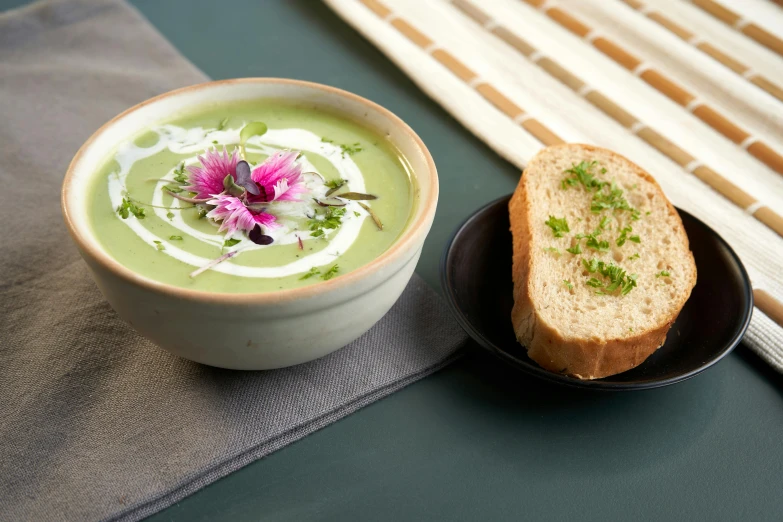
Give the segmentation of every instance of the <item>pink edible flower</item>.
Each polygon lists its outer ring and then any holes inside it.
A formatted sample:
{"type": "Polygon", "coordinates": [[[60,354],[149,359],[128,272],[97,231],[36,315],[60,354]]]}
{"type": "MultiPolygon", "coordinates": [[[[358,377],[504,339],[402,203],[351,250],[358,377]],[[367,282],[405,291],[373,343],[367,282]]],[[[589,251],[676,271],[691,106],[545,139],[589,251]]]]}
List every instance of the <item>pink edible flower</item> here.
{"type": "Polygon", "coordinates": [[[277,227],[276,216],[268,212],[266,207],[258,210],[260,204],[278,201],[300,201],[297,196],[307,191],[302,176],[302,166],[296,164],[298,152],[278,152],[269,157],[250,173],[250,179],[237,180],[238,157],[235,150],[229,155],[224,146],[222,154],[216,150],[209,150],[199,158],[201,165],[187,167],[189,174],[189,185],[184,189],[196,193],[195,199],[208,199],[207,204],[215,207],[206,214],[208,218],[221,223],[219,231],[231,236],[237,231],[251,232],[257,224],[268,228],[277,227]],[[240,197],[225,193],[223,181],[227,175],[231,175],[235,182],[245,189],[240,197]],[[257,195],[248,190],[253,188],[255,183],[257,195]]]}
{"type": "Polygon", "coordinates": [[[196,193],[195,199],[207,199],[224,191],[223,180],[229,174],[236,179],[236,167],[239,160],[235,149],[230,155],[224,146],[222,154],[216,150],[207,150],[205,154],[197,158],[201,161],[201,166],[188,166],[186,169],[190,175],[188,180],[190,184],[184,189],[196,193]]]}
{"type": "Polygon", "coordinates": [[[218,232],[225,232],[229,238],[238,230],[250,232],[257,224],[269,228],[275,228],[277,225],[275,216],[263,210],[255,212],[250,210],[243,202],[240,198],[226,194],[219,194],[207,202],[207,204],[216,206],[205,216],[211,219],[222,222],[218,232]]]}
{"type": "Polygon", "coordinates": [[[285,152],[280,151],[272,155],[252,171],[251,178],[256,184],[260,191],[260,195],[256,196],[249,195],[249,202],[294,201],[300,201],[297,196],[308,191],[302,179],[302,166],[295,163],[299,153],[291,151],[285,152]]]}

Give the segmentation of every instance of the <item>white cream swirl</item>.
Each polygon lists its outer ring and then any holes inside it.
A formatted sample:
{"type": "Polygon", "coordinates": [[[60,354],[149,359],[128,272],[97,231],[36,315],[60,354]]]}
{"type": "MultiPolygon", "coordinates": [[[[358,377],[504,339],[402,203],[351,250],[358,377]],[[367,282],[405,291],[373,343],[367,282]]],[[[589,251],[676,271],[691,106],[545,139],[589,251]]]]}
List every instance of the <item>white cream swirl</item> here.
{"type": "MultiPolygon", "coordinates": [[[[193,158],[184,163],[188,165],[198,163],[197,156],[213,145],[213,139],[222,144],[238,144],[240,128],[217,130],[198,127],[187,129],[172,125],[163,125],[150,130],[158,135],[158,141],[150,147],[140,147],[131,141],[121,145],[114,157],[120,167],[118,174],[109,176],[109,195],[113,208],[120,206],[126,193],[126,179],[135,163],[167,149],[176,154],[192,154],[193,158]]],[[[341,227],[327,235],[328,244],[326,248],[308,255],[303,252],[302,257],[290,263],[274,267],[241,266],[228,260],[210,268],[215,271],[236,276],[255,278],[278,278],[305,272],[312,268],[334,263],[337,256],[347,251],[356,240],[367,215],[355,201],[348,201],[341,227]]],[[[364,176],[353,160],[336,145],[322,141],[321,137],[305,129],[291,129],[269,130],[266,134],[248,139],[246,147],[248,151],[270,155],[278,150],[287,149],[318,154],[330,162],[354,192],[365,192],[364,176]]],[[[243,252],[293,243],[310,238],[309,230],[296,230],[286,216],[302,216],[313,209],[309,203],[276,202],[274,211],[281,227],[264,231],[275,240],[270,246],[256,245],[243,235],[235,234],[240,243],[225,251],[236,251],[235,259],[243,252]]],[[[160,243],[164,246],[163,253],[195,267],[203,267],[213,260],[188,252],[166,238],[157,236],[132,216],[122,221],[153,249],[160,243]]],[[[155,214],[191,239],[219,247],[224,243],[225,236],[217,233],[205,233],[189,226],[178,211],[169,221],[163,199],[163,191],[155,189],[151,203],[155,214]]],[[[322,183],[313,176],[306,183],[313,197],[323,197],[326,190],[322,183]]],[[[303,156],[300,160],[305,172],[317,172],[316,168],[303,156]]],[[[160,179],[173,181],[175,174],[173,169],[160,179]]],[[[181,202],[175,199],[171,207],[180,208],[181,202]]]]}

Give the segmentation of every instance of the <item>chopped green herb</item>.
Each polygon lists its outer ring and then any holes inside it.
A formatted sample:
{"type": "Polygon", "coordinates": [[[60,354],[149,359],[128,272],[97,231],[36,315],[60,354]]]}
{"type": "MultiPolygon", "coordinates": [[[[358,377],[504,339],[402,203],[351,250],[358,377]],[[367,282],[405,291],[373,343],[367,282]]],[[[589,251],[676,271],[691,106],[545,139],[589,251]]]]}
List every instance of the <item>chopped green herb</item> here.
{"type": "Polygon", "coordinates": [[[335,180],[330,180],[326,182],[325,181],[325,186],[332,189],[336,189],[342,187],[347,181],[343,179],[339,179],[335,180]]]}
{"type": "Polygon", "coordinates": [[[169,238],[169,240],[176,240],[180,241],[183,240],[183,237],[178,235],[171,235],[169,238]]]}
{"type": "Polygon", "coordinates": [[[364,149],[361,147],[359,142],[357,142],[352,145],[341,144],[340,147],[343,155],[352,155],[356,153],[360,152],[364,149]]]}
{"type": "Polygon", "coordinates": [[[629,293],[633,288],[637,286],[636,280],[638,276],[635,274],[628,275],[624,269],[612,263],[607,264],[594,258],[589,261],[582,259],[583,264],[589,273],[597,273],[610,280],[606,286],[599,280],[593,276],[585,283],[589,286],[600,288],[602,287],[602,293],[612,293],[619,289],[622,295],[629,293]]]}
{"type": "Polygon", "coordinates": [[[312,267],[309,271],[299,278],[299,280],[305,280],[310,278],[316,275],[320,274],[320,270],[316,267],[312,267]]]}
{"type": "Polygon", "coordinates": [[[624,245],[627,239],[627,234],[633,231],[631,226],[627,226],[621,229],[621,231],[620,236],[617,238],[616,243],[618,247],[624,245]]]}
{"type": "Polygon", "coordinates": [[[621,295],[627,295],[633,288],[637,286],[637,282],[638,274],[630,274],[626,283],[622,288],[621,295]]]}
{"type": "Polygon", "coordinates": [[[595,250],[602,251],[608,251],[609,247],[608,241],[599,241],[598,237],[603,231],[599,228],[591,234],[578,234],[574,237],[578,242],[582,239],[587,239],[586,246],[595,250]]]}
{"type": "Polygon", "coordinates": [[[356,217],[360,217],[362,215],[359,212],[355,211],[354,210],[354,214],[356,217]]]}
{"type": "Polygon", "coordinates": [[[337,188],[343,185],[346,181],[342,179],[339,179],[335,180],[330,180],[326,182],[325,181],[325,186],[329,188],[337,188]]]}
{"type": "Polygon", "coordinates": [[[601,221],[599,225],[599,229],[604,230],[605,230],[607,225],[611,222],[611,218],[608,216],[604,216],[601,221]]]}
{"type": "Polygon", "coordinates": [[[544,248],[545,251],[550,252],[559,256],[561,253],[558,248],[552,247],[551,247],[544,248]]]}
{"type": "Polygon", "coordinates": [[[589,263],[586,259],[582,259],[582,262],[585,267],[586,270],[590,273],[595,273],[598,269],[598,260],[594,258],[589,261],[589,263]]]}
{"type": "Polygon", "coordinates": [[[573,284],[568,280],[563,280],[563,282],[565,285],[569,290],[573,290],[573,284]]]}
{"type": "Polygon", "coordinates": [[[656,274],[656,278],[661,277],[669,277],[670,275],[669,271],[663,270],[662,271],[656,274]]]}
{"type": "Polygon", "coordinates": [[[209,212],[209,211],[206,207],[200,206],[199,205],[198,215],[198,219],[202,219],[206,217],[209,212]]]}
{"type": "Polygon", "coordinates": [[[229,120],[229,118],[227,117],[221,120],[218,125],[217,130],[223,130],[226,126],[229,120]]]}
{"type": "MultiPolygon", "coordinates": [[[[601,189],[607,183],[599,181],[592,172],[592,169],[599,163],[596,161],[589,162],[583,161],[577,165],[572,163],[572,168],[565,171],[565,173],[574,175],[572,177],[564,178],[561,183],[561,188],[566,189],[570,186],[575,186],[581,183],[584,188],[589,191],[601,189]]],[[[606,169],[602,169],[603,174],[606,169]]]]}
{"type": "Polygon", "coordinates": [[[581,253],[582,251],[579,242],[577,242],[574,246],[574,247],[566,249],[566,251],[572,254],[577,255],[581,253]]]}
{"type": "Polygon", "coordinates": [[[633,255],[629,257],[629,260],[633,260],[641,258],[638,252],[633,255]]]}
{"type": "Polygon", "coordinates": [[[613,280],[606,288],[607,293],[608,292],[612,292],[616,290],[621,284],[623,280],[613,280]]]}
{"type": "Polygon", "coordinates": [[[127,197],[123,197],[122,203],[118,206],[117,211],[122,218],[123,219],[127,219],[131,213],[138,219],[142,219],[145,218],[145,210],[134,203],[131,198],[127,197]]]}
{"type": "Polygon", "coordinates": [[[212,143],[212,144],[217,145],[218,143],[218,141],[217,140],[213,140],[212,143]]]}
{"type": "Polygon", "coordinates": [[[548,220],[544,223],[552,229],[555,237],[563,237],[564,233],[570,231],[569,227],[567,223],[566,218],[556,218],[550,215],[548,220]]]}
{"type": "MultiPolygon", "coordinates": [[[[639,211],[630,206],[630,205],[623,195],[623,191],[614,184],[612,184],[608,192],[600,190],[594,194],[590,208],[593,213],[599,213],[604,210],[625,210],[631,212],[633,221],[639,218],[639,211]]],[[[602,185],[601,189],[605,188],[602,185]]]]}
{"type": "Polygon", "coordinates": [[[152,241],[155,243],[157,250],[161,251],[165,250],[165,246],[163,245],[161,241],[156,240],[152,241]]]}
{"type": "Polygon", "coordinates": [[[327,207],[322,219],[318,219],[318,215],[316,218],[309,220],[308,225],[312,237],[319,237],[324,235],[324,231],[336,229],[341,225],[342,218],[345,214],[346,210],[344,207],[327,207]]]}
{"type": "Polygon", "coordinates": [[[595,277],[592,277],[586,281],[586,285],[598,288],[603,287],[603,283],[595,277]]]}
{"type": "Polygon", "coordinates": [[[321,140],[324,143],[333,143],[333,140],[327,139],[326,137],[322,137],[321,140]]]}
{"type": "Polygon", "coordinates": [[[648,211],[644,214],[646,215],[650,215],[651,213],[651,211],[648,211]]]}
{"type": "MultiPolygon", "coordinates": [[[[588,191],[595,192],[591,205],[591,212],[598,213],[604,210],[625,210],[632,213],[632,219],[637,220],[640,214],[636,209],[632,208],[623,195],[623,191],[613,184],[609,189],[610,184],[597,178],[593,172],[593,168],[598,165],[597,161],[588,162],[583,161],[577,165],[573,164],[571,169],[566,170],[565,173],[573,175],[562,180],[560,185],[563,189],[581,184],[588,191]],[[609,188],[608,193],[605,189],[609,188]]],[[[607,172],[605,168],[601,168],[600,173],[604,174],[607,172]]]]}
{"type": "Polygon", "coordinates": [[[585,245],[589,248],[602,252],[609,251],[609,245],[608,241],[604,240],[600,241],[593,235],[588,235],[585,245]]]}
{"type": "Polygon", "coordinates": [[[339,270],[339,265],[335,264],[326,272],[321,275],[321,279],[326,280],[328,280],[332,278],[336,275],[339,270]]]}
{"type": "Polygon", "coordinates": [[[183,189],[177,186],[171,185],[167,185],[162,187],[163,192],[164,191],[169,191],[173,193],[180,193],[184,190],[183,189]]]}
{"type": "Polygon", "coordinates": [[[230,238],[231,239],[226,239],[224,242],[224,246],[227,247],[231,247],[241,242],[241,240],[240,239],[230,238]]]}
{"type": "Polygon", "coordinates": [[[169,220],[173,219],[173,217],[175,217],[174,213],[173,213],[170,211],[168,211],[166,215],[169,220]]]}
{"type": "Polygon", "coordinates": [[[341,179],[332,180],[325,182],[325,186],[329,188],[325,195],[328,197],[345,185],[347,182],[347,180],[341,179]]]}
{"type": "Polygon", "coordinates": [[[179,183],[187,183],[188,181],[184,163],[183,161],[174,171],[175,177],[174,175],[174,180],[179,183]]]}

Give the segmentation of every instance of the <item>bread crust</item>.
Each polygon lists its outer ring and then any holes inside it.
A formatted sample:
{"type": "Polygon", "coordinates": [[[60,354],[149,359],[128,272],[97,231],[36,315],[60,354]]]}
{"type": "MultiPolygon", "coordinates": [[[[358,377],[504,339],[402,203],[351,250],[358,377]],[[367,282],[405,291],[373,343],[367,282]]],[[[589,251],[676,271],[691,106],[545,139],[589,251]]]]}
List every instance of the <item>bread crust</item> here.
{"type": "MultiPolygon", "coordinates": [[[[517,339],[527,350],[528,356],[542,367],[552,372],[565,374],[581,379],[596,379],[620,373],[638,366],[662,345],[670,328],[690,295],[690,290],[674,308],[675,312],[654,328],[639,332],[632,336],[606,339],[566,338],[555,326],[548,324],[536,310],[532,295],[532,282],[530,276],[532,270],[530,213],[532,205],[524,171],[509,204],[510,226],[513,238],[513,259],[514,305],[511,319],[517,339]]],[[[579,147],[587,154],[598,151],[622,159],[635,167],[636,174],[651,182],[661,194],[669,211],[679,222],[681,239],[687,248],[693,272],[687,288],[692,289],[696,282],[696,271],[687,237],[678,214],[652,176],[623,156],[594,146],[581,144],[563,144],[548,148],[579,147]]],[[[528,168],[534,165],[541,152],[528,163],[528,168]]]]}

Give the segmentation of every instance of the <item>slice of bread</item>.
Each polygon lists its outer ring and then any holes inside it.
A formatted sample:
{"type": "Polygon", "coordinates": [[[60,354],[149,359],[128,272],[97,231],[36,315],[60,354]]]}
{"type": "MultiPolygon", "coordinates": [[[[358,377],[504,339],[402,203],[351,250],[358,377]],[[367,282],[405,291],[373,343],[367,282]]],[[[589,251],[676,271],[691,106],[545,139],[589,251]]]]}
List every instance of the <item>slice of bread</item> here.
{"type": "Polygon", "coordinates": [[[654,179],[634,163],[611,151],[587,145],[565,144],[543,149],[528,163],[509,205],[513,250],[514,303],[512,321],[518,341],[527,348],[528,356],[545,369],[583,379],[595,379],[623,372],[639,365],[664,343],[668,331],[696,285],[696,268],[681,219],[654,179]]]}

